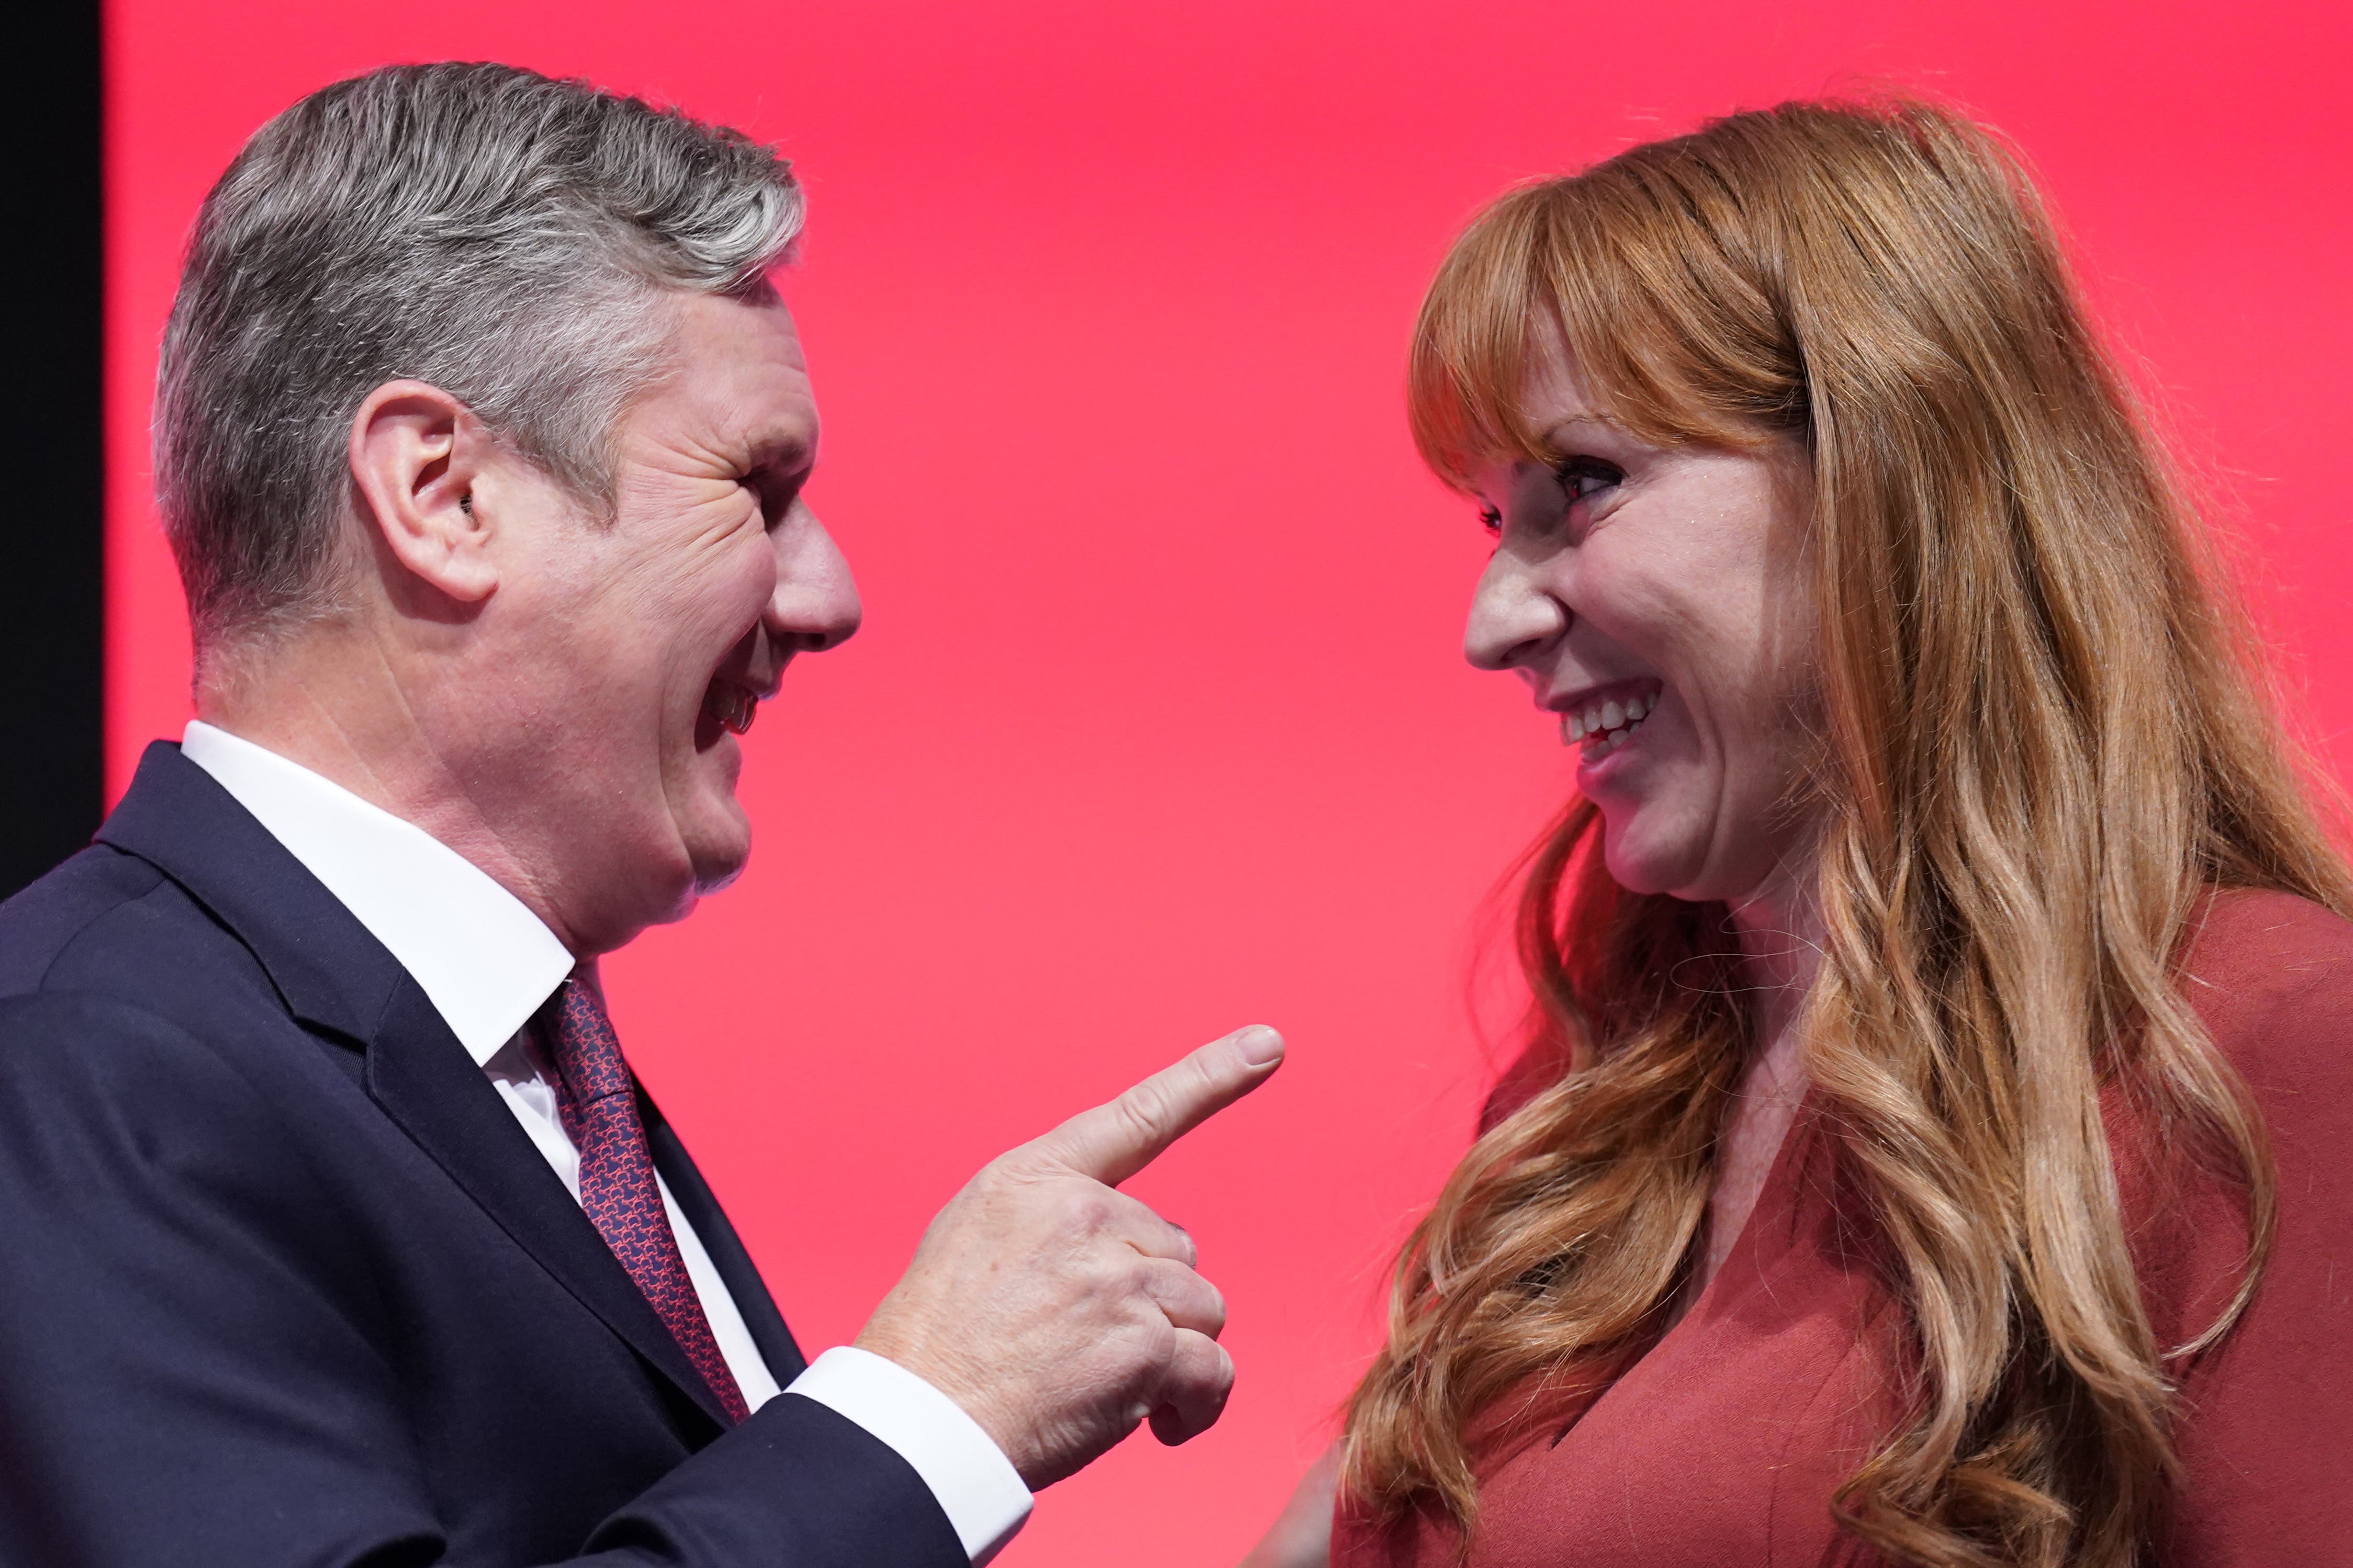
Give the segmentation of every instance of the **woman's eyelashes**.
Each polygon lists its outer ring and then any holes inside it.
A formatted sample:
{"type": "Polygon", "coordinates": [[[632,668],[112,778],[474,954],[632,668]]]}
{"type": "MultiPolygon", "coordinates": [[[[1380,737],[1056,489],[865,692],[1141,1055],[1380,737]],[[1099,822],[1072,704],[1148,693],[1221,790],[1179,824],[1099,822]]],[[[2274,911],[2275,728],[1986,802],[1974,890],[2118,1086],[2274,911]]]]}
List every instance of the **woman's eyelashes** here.
{"type": "MultiPolygon", "coordinates": [[[[1585,455],[1567,458],[1554,466],[1552,470],[1564,499],[1563,516],[1599,491],[1623,482],[1624,471],[1617,466],[1603,459],[1585,455]]],[[[1482,506],[1478,513],[1481,524],[1491,535],[1501,537],[1505,526],[1504,515],[1499,508],[1492,504],[1482,506]]]]}
{"type": "Polygon", "coordinates": [[[1572,506],[1600,489],[1623,482],[1623,470],[1604,459],[1588,456],[1569,457],[1555,466],[1554,471],[1566,499],[1572,506]]]}

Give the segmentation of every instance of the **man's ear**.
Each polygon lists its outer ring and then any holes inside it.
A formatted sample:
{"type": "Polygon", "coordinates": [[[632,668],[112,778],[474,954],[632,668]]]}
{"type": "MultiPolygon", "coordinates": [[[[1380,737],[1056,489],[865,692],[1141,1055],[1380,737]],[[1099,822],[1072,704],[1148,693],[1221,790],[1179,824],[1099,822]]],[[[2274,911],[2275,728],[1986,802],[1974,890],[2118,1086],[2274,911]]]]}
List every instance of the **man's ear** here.
{"type": "Polygon", "coordinates": [[[427,383],[404,380],[386,383],[367,395],[353,419],[349,440],[350,468],[357,489],[362,524],[371,530],[394,560],[418,582],[461,604],[480,603],[496,589],[499,571],[490,551],[491,521],[474,502],[473,489],[485,464],[493,459],[495,444],[487,428],[456,397],[427,383]]]}

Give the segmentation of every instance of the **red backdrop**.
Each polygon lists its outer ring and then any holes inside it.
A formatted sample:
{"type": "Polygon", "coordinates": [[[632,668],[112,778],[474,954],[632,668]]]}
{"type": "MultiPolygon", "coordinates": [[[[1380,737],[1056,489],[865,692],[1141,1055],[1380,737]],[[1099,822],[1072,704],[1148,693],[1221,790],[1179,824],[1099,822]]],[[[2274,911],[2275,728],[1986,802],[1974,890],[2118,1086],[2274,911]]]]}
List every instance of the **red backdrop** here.
{"type": "Polygon", "coordinates": [[[424,9],[297,0],[112,0],[110,9],[110,777],[119,791],[148,738],[176,733],[186,714],[185,621],[149,499],[145,436],[154,349],[191,215],[243,137],[302,91],[388,60],[493,57],[673,101],[782,145],[813,197],[806,261],[785,285],[807,340],[828,426],[815,502],[859,568],[870,619],[847,649],[799,666],[751,742],[744,787],[761,846],[742,884],[608,966],[624,1037],[730,1206],[805,1344],[841,1342],[892,1279],[936,1204],[986,1158],[1231,1025],[1261,1018],[1287,1030],[1294,1058],[1274,1085],[1183,1145],[1136,1188],[1194,1231],[1231,1305],[1240,1384],[1223,1426],[1174,1453],[1142,1436],[1047,1497],[1009,1563],[1196,1565],[1233,1559],[1278,1505],[1373,1341],[1383,1260],[1461,1145],[1485,1065],[1460,998],[1480,896],[1563,789],[1564,755],[1516,688],[1464,668],[1455,641],[1483,536],[1413,462],[1398,403],[1402,344],[1419,289],[1451,231],[1488,195],[1730,108],[1874,80],[1957,98],[2018,138],[2045,174],[2108,318],[2239,504],[2271,615],[2325,746],[2353,719],[2353,550],[2344,476],[2353,137],[2342,108],[2353,30],[2337,1],[2227,7],[2176,0],[1423,5],[1308,3],[631,5],[598,0],[490,0],[424,9]]]}

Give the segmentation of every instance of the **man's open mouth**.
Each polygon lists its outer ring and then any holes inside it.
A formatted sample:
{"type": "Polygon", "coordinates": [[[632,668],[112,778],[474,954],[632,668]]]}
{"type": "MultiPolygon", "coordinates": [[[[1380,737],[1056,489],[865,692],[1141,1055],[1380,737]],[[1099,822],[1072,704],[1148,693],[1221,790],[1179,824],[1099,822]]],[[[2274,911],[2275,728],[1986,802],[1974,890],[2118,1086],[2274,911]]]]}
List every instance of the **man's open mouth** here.
{"type": "Polygon", "coordinates": [[[758,698],[753,691],[723,677],[712,681],[703,701],[703,711],[727,730],[740,736],[748,731],[756,717],[758,698]]]}

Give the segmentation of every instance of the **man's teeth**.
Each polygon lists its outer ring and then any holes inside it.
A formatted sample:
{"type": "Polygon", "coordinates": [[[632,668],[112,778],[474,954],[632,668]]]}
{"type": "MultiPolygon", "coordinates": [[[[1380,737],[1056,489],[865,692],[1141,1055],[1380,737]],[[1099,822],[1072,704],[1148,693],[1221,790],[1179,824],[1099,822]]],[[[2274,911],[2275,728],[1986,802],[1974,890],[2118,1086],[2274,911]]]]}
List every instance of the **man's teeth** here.
{"type": "Polygon", "coordinates": [[[731,684],[723,683],[712,686],[706,699],[706,710],[726,729],[739,735],[747,732],[756,716],[757,703],[753,694],[731,684]]]}
{"type": "Polygon", "coordinates": [[[1588,707],[1583,712],[1562,715],[1561,729],[1564,744],[1586,743],[1589,760],[1607,753],[1624,740],[1657,705],[1658,697],[1637,695],[1620,700],[1615,698],[1588,707]]]}

